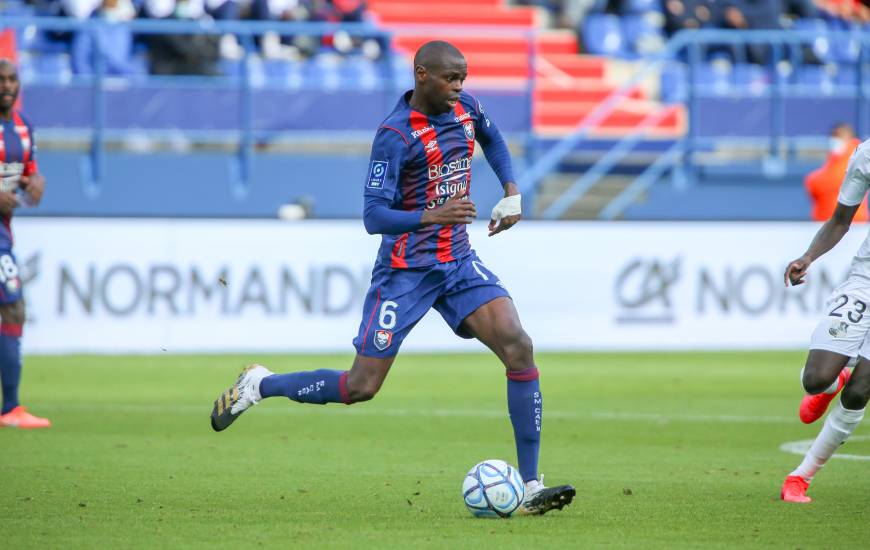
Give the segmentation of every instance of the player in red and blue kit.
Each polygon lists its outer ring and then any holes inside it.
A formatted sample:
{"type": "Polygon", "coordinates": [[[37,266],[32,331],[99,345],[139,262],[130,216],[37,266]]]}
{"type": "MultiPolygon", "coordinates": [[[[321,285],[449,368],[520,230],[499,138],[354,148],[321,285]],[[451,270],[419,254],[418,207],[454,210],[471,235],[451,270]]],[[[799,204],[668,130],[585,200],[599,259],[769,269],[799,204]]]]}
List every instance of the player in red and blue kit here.
{"type": "Polygon", "coordinates": [[[438,311],[456,334],[464,338],[476,338],[494,351],[506,367],[509,412],[514,431],[520,472],[527,485],[521,512],[539,515],[572,502],[576,490],[569,485],[545,488],[537,473],[542,409],[542,401],[530,338],[523,329],[513,302],[501,282],[485,265],[470,246],[466,227],[477,215],[470,197],[472,158],[477,140],[504,188],[505,196],[493,211],[490,236],[510,228],[520,220],[520,196],[513,176],[509,152],[503,139],[479,102],[461,89],[468,70],[462,53],[449,43],[438,41],[424,44],[415,56],[415,89],[404,94],[376,134],[365,186],[364,224],[369,233],[383,236],[363,310],[363,316],[354,344],[358,355],[349,371],[322,370],[275,375],[259,364],[247,367],[235,383],[215,401],[210,421],[217,432],[227,428],[243,411],[267,397],[284,396],[298,402],[324,404],[329,402],[352,403],[371,399],[378,392],[407,334],[432,307],[438,311]]]}
{"type": "Polygon", "coordinates": [[[0,137],[0,222],[0,381],[2,385],[2,410],[0,416],[0,427],[45,428],[50,426],[49,420],[32,415],[19,403],[18,396],[22,365],[21,361],[20,342],[25,316],[25,309],[17,264],[12,249],[11,217],[15,208],[39,204],[43,193],[45,180],[38,171],[32,125],[14,108],[20,88],[16,66],[6,59],[0,59],[0,123],[2,130],[0,137]]]}

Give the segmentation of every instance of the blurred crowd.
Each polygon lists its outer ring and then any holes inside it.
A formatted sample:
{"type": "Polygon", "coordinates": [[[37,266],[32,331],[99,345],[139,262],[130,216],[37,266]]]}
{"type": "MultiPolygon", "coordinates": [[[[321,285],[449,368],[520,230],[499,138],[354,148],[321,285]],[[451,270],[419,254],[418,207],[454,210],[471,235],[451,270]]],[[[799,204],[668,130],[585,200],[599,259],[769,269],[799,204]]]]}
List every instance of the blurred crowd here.
{"type": "MultiPolygon", "coordinates": [[[[128,21],[137,18],[187,20],[244,20],[332,22],[363,22],[366,10],[366,0],[28,0],[38,15],[63,16],[81,19],[98,18],[114,22],[128,21]]],[[[218,35],[200,34],[183,35],[175,34],[134,36],[125,25],[112,25],[95,37],[88,33],[54,33],[50,39],[69,44],[73,68],[78,73],[93,73],[94,47],[103,53],[106,73],[118,75],[133,74],[136,70],[132,62],[135,51],[147,50],[149,70],[154,74],[219,75],[218,62],[222,59],[240,59],[245,52],[238,36],[231,34],[218,35]]],[[[256,46],[265,59],[302,59],[317,54],[324,46],[340,54],[358,53],[373,59],[379,57],[383,46],[378,40],[367,40],[341,33],[329,36],[284,36],[271,32],[257,37],[256,46]]]]}
{"type": "Polygon", "coordinates": [[[646,11],[661,11],[665,17],[667,30],[672,33],[682,29],[712,28],[757,29],[787,28],[792,20],[800,18],[823,17],[836,18],[847,22],[870,23],[870,0],[518,0],[518,4],[539,6],[548,10],[562,27],[577,28],[588,13],[607,13],[619,15],[631,14],[646,11]]]}

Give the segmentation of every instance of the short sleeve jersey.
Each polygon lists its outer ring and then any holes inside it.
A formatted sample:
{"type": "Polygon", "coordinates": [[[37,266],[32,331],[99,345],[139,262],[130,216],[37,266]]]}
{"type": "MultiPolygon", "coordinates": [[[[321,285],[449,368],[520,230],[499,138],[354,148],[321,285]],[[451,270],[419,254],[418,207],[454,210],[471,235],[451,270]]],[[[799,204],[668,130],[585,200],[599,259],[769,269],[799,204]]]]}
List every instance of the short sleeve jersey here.
{"type": "MultiPolygon", "coordinates": [[[[498,130],[485,114],[481,105],[470,94],[463,92],[453,111],[429,117],[409,105],[410,91],[404,94],[391,114],[383,121],[375,137],[365,188],[366,199],[378,198],[387,201],[390,208],[407,211],[419,211],[436,208],[452,196],[467,198],[470,192],[471,180],[471,164],[477,137],[484,143],[498,135],[498,130]]],[[[398,269],[424,267],[459,259],[469,254],[471,249],[465,225],[427,226],[417,231],[396,235],[383,235],[377,260],[398,269]]]]}
{"type": "MultiPolygon", "coordinates": [[[[0,119],[0,126],[2,126],[2,136],[0,136],[0,191],[13,192],[18,191],[21,175],[29,175],[38,171],[36,160],[36,147],[33,135],[33,128],[27,119],[18,110],[12,110],[12,116],[7,120],[0,119]]],[[[0,250],[10,250],[12,246],[11,217],[2,217],[0,225],[0,250]]]]}
{"type": "MultiPolygon", "coordinates": [[[[846,174],[839,193],[838,202],[848,206],[860,205],[870,188],[870,139],[860,144],[856,149],[849,162],[846,174]]],[[[862,244],[853,260],[851,268],[851,274],[856,274],[870,279],[870,234],[862,244]]]]}

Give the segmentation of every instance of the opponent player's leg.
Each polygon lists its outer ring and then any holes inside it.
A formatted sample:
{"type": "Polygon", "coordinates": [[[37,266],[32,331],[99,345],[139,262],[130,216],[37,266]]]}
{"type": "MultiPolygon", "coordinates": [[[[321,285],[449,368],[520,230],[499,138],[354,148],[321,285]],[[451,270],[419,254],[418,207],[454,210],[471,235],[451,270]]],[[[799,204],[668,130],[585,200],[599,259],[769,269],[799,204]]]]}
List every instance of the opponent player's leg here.
{"type": "Polygon", "coordinates": [[[855,361],[850,357],[841,353],[824,349],[811,349],[808,355],[805,366],[801,372],[801,383],[807,395],[802,399],[799,409],[799,418],[805,423],[811,423],[822,417],[826,411],[830,403],[847,382],[851,373],[847,366],[854,366],[855,361]]]}
{"type": "Polygon", "coordinates": [[[18,392],[20,384],[22,366],[20,341],[25,317],[25,304],[19,293],[20,287],[16,279],[10,290],[8,277],[3,282],[4,290],[0,290],[3,299],[14,298],[13,302],[0,305],[0,379],[2,379],[2,416],[0,416],[0,426],[24,428],[43,428],[50,427],[50,421],[44,418],[37,417],[27,412],[26,408],[20,405],[18,392]]]}
{"type": "MultiPolygon", "coordinates": [[[[870,399],[870,362],[861,354],[856,366],[839,399],[828,415],[820,432],[800,464],[786,479],[783,486],[781,497],[785,501],[802,503],[812,501],[806,495],[806,491],[814,476],[853,432],[863,417],[868,399],[870,399]]],[[[867,353],[866,349],[862,349],[862,353],[867,353]]]]}

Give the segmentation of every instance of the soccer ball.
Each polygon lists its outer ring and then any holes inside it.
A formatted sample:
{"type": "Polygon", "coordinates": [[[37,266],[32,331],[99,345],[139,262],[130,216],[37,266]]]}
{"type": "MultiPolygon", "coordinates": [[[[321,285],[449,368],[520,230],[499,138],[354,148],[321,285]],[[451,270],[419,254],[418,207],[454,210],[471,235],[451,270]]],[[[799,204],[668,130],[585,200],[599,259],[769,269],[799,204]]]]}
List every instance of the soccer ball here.
{"type": "Polygon", "coordinates": [[[493,459],[483,461],[472,468],[464,478],[462,492],[465,503],[470,512],[477,517],[509,517],[522,503],[525,493],[525,487],[519,472],[512,466],[501,460],[493,459]]]}

